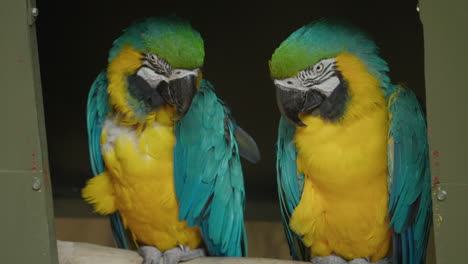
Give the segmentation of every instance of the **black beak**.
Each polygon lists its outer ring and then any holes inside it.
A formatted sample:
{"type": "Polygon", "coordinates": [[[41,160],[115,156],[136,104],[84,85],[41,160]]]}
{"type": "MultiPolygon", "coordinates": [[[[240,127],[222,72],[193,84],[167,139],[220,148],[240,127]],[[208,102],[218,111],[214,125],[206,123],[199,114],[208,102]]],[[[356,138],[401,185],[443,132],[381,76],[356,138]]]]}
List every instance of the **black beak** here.
{"type": "Polygon", "coordinates": [[[171,80],[169,83],[165,81],[161,81],[156,87],[156,91],[152,93],[151,97],[152,107],[156,108],[162,105],[162,100],[166,103],[171,105],[175,105],[180,119],[185,115],[189,108],[191,104],[193,98],[196,93],[196,76],[192,75],[187,76],[179,79],[171,80]]]}
{"type": "Polygon", "coordinates": [[[165,104],[175,105],[180,119],[186,114],[196,93],[196,75],[188,75],[182,78],[169,81],[171,82],[161,81],[154,88],[143,78],[136,74],[128,76],[128,88],[131,95],[138,100],[144,101],[147,106],[154,110],[165,104]]]}
{"type": "Polygon", "coordinates": [[[276,85],[277,104],[282,115],[288,120],[298,126],[306,126],[299,117],[299,113],[305,113],[310,112],[317,108],[321,105],[325,98],[326,97],[319,92],[311,89],[306,91],[287,87],[284,87],[280,85],[276,85]]]}
{"type": "MultiPolygon", "coordinates": [[[[153,93],[153,97],[157,98],[158,97],[159,97],[163,99],[165,103],[172,104],[174,104],[174,98],[173,100],[171,89],[169,83],[165,81],[161,81],[156,87],[156,92],[153,93]]],[[[154,105],[157,107],[160,105],[154,105]]]]}
{"type": "Polygon", "coordinates": [[[196,86],[196,75],[188,75],[182,78],[171,80],[169,83],[172,102],[167,102],[174,105],[175,105],[180,118],[182,118],[187,112],[191,105],[193,99],[197,91],[196,86]]]}

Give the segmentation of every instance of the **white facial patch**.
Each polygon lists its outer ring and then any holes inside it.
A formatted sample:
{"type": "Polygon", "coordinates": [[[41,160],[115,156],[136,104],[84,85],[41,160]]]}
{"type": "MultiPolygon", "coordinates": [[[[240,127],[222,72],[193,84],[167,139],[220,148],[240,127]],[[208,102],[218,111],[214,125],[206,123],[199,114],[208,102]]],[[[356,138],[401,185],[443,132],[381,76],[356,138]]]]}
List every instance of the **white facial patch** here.
{"type": "Polygon", "coordinates": [[[157,86],[160,82],[164,80],[164,81],[168,82],[168,78],[166,76],[159,74],[157,74],[154,70],[147,67],[143,67],[138,70],[137,75],[144,79],[152,88],[158,87],[157,86]]]}
{"type": "Polygon", "coordinates": [[[303,82],[305,82],[309,80],[318,80],[334,72],[334,66],[336,62],[336,59],[332,58],[330,59],[325,59],[321,60],[317,63],[311,67],[308,68],[298,73],[296,77],[303,82]]]}
{"type": "Polygon", "coordinates": [[[340,83],[340,79],[336,76],[332,76],[321,83],[313,86],[313,89],[320,91],[323,94],[328,97],[335,89],[340,83]]]}
{"type": "Polygon", "coordinates": [[[180,69],[174,69],[171,74],[169,78],[169,80],[173,80],[182,78],[187,76],[190,75],[198,76],[199,72],[199,69],[192,70],[180,69]]]}
{"type": "Polygon", "coordinates": [[[314,65],[300,72],[294,77],[284,79],[280,80],[274,80],[274,84],[279,86],[285,88],[300,90],[305,91],[312,90],[316,90],[322,93],[323,95],[328,96],[338,87],[340,83],[340,79],[337,75],[335,68],[336,59],[334,57],[329,59],[324,59],[320,61],[314,65]]]}
{"type": "Polygon", "coordinates": [[[308,90],[308,88],[307,87],[303,87],[300,81],[297,77],[292,77],[294,78],[290,78],[279,80],[274,80],[274,84],[282,87],[294,89],[303,90],[308,90]]]}

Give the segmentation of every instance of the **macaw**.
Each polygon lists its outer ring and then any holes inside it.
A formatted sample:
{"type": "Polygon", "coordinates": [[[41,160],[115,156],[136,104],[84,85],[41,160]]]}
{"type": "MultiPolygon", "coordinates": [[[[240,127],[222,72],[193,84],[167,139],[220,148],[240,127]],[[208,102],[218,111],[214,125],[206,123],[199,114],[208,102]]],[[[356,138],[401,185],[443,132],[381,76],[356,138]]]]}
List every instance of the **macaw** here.
{"type": "Polygon", "coordinates": [[[114,42],[109,54],[107,69],[100,73],[90,88],[87,107],[87,123],[91,164],[94,176],[88,181],[82,191],[82,197],[94,206],[95,211],[104,215],[110,215],[113,234],[117,246],[128,249],[134,241],[145,263],[157,264],[162,260],[166,264],[171,264],[208,254],[218,256],[246,256],[247,244],[243,213],[245,200],[245,194],[242,170],[239,155],[254,163],[260,159],[259,151],[253,139],[237,125],[225,104],[217,97],[211,84],[202,78],[201,68],[204,61],[204,44],[199,32],[192,28],[189,22],[177,16],[146,18],[133,24],[114,42]]]}
{"type": "Polygon", "coordinates": [[[420,264],[424,262],[431,220],[431,187],[426,124],[422,109],[412,91],[400,85],[391,84],[388,64],[378,55],[378,48],[371,38],[361,30],[342,22],[322,19],[306,25],[291,34],[274,52],[269,62],[270,74],[276,87],[277,102],[281,113],[277,143],[277,179],[279,199],[285,232],[293,258],[307,260],[317,264],[328,263],[340,264],[345,263],[389,263],[392,258],[394,264],[420,264]]]}

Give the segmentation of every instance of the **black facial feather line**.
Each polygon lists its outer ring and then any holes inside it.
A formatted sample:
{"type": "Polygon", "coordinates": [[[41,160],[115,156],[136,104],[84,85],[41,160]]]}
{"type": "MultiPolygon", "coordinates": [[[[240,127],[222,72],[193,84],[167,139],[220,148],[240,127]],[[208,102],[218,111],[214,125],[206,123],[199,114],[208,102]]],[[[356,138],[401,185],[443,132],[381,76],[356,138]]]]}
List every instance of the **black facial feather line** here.
{"type": "Polygon", "coordinates": [[[164,59],[150,53],[146,53],[142,59],[143,60],[148,63],[146,66],[150,66],[156,73],[169,77],[171,74],[173,70],[170,64],[165,60],[164,59]]]}

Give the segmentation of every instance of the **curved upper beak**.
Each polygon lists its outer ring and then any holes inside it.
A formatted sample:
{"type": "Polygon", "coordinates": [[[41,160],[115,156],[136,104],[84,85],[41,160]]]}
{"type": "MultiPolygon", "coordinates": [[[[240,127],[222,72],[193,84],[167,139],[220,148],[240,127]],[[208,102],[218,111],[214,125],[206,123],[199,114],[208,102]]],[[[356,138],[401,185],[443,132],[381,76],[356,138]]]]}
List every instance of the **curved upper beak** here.
{"type": "Polygon", "coordinates": [[[277,103],[280,111],[283,116],[289,121],[293,123],[298,126],[306,126],[299,117],[299,113],[303,108],[306,96],[305,95],[305,91],[282,86],[276,83],[276,93],[277,103]]]}
{"type": "Polygon", "coordinates": [[[302,113],[306,113],[312,111],[317,108],[321,105],[325,98],[326,97],[317,91],[312,89],[308,90],[304,90],[287,87],[282,86],[276,83],[276,91],[277,103],[280,111],[283,116],[289,121],[298,126],[306,126],[298,116],[302,113]]]}
{"type": "Polygon", "coordinates": [[[187,76],[177,79],[170,80],[169,82],[162,81],[156,88],[157,93],[163,98],[166,103],[172,105],[176,106],[176,110],[179,118],[182,118],[187,112],[189,108],[196,93],[196,75],[187,75],[187,76]]]}
{"type": "Polygon", "coordinates": [[[193,99],[197,91],[196,84],[197,86],[197,77],[191,74],[181,78],[177,79],[170,80],[169,83],[172,100],[171,104],[175,105],[179,118],[182,118],[187,112],[191,105],[193,99]]]}

